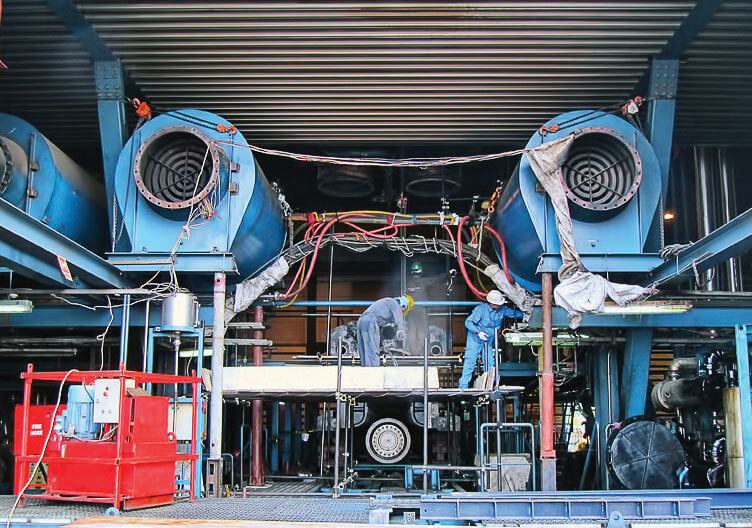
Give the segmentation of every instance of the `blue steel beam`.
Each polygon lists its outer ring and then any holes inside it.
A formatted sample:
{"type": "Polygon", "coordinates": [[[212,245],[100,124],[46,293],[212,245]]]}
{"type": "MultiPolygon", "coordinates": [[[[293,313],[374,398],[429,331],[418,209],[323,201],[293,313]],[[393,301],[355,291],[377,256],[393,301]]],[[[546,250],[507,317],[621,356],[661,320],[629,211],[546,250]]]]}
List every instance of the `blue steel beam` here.
{"type": "MultiPolygon", "coordinates": [[[[72,327],[87,328],[106,327],[110,321],[110,313],[106,307],[93,310],[80,307],[64,305],[66,306],[35,306],[31,313],[19,314],[0,314],[0,328],[20,327],[31,328],[37,327],[52,328],[67,328],[72,327]]],[[[130,327],[143,327],[145,320],[145,309],[143,303],[132,306],[129,321],[130,327]]],[[[122,325],[122,309],[119,305],[121,299],[115,297],[111,327],[116,328],[122,325]]],[[[204,322],[206,326],[211,326],[213,319],[213,307],[199,307],[199,320],[204,322]]],[[[161,324],[161,312],[152,308],[149,315],[149,326],[156,327],[161,324]]]]}
{"type": "MultiPolygon", "coordinates": [[[[650,328],[685,328],[689,327],[718,328],[732,328],[737,324],[752,325],[752,307],[742,306],[732,307],[695,307],[683,313],[649,314],[598,314],[588,313],[584,314],[580,328],[631,328],[635,327],[650,328]]],[[[568,328],[569,320],[566,310],[559,308],[553,308],[553,327],[558,328],[568,328]]],[[[541,307],[535,307],[530,322],[530,328],[541,328],[541,307]]]]}
{"type": "MultiPolygon", "coordinates": [[[[652,60],[649,75],[649,81],[648,96],[650,100],[648,104],[648,130],[650,142],[656,154],[661,174],[661,204],[664,205],[668,187],[676,101],[676,93],[678,85],[679,67],[678,59],[657,58],[652,60]]],[[[662,222],[662,218],[658,218],[655,221],[662,222]]],[[[660,212],[662,217],[662,206],[660,212]]]]}
{"type": "Polygon", "coordinates": [[[129,250],[125,239],[116,242],[117,233],[122,232],[122,226],[118,225],[123,221],[122,211],[118,208],[113,214],[116,205],[110,197],[115,197],[114,185],[117,161],[127,139],[128,133],[124,101],[125,97],[125,75],[119,59],[95,60],[94,65],[95,83],[97,94],[97,104],[102,152],[104,180],[107,200],[108,220],[113,240],[112,251],[121,250],[129,250]]]}
{"type": "Polygon", "coordinates": [[[649,371],[653,334],[653,328],[632,328],[627,331],[624,357],[622,370],[621,391],[621,398],[624,408],[623,419],[644,414],[647,394],[649,371]]]}
{"type": "Polygon", "coordinates": [[[722,262],[739,255],[752,247],[752,207],[743,213],[682,251],[675,257],[669,259],[651,271],[643,281],[643,285],[655,284],[659,285],[683,277],[693,277],[722,262]]]}
{"type": "Polygon", "coordinates": [[[752,418],[752,400],[750,380],[749,344],[748,329],[747,325],[738,325],[735,327],[736,343],[736,354],[740,395],[742,423],[742,435],[744,462],[744,468],[746,479],[746,488],[752,488],[752,418]]]}
{"type": "MultiPolygon", "coordinates": [[[[580,255],[581,262],[589,271],[596,272],[646,272],[661,264],[663,260],[657,253],[645,253],[643,254],[628,254],[580,255]]],[[[562,259],[560,254],[553,254],[548,253],[541,255],[536,272],[541,273],[548,272],[553,273],[558,271],[562,264],[562,259]]]]}
{"type": "Polygon", "coordinates": [[[48,285],[66,288],[125,288],[129,285],[121,272],[101,258],[39,221],[4,200],[0,200],[0,264],[21,274],[48,285]],[[65,258],[75,279],[71,282],[64,278],[58,264],[58,256],[65,258]]]}

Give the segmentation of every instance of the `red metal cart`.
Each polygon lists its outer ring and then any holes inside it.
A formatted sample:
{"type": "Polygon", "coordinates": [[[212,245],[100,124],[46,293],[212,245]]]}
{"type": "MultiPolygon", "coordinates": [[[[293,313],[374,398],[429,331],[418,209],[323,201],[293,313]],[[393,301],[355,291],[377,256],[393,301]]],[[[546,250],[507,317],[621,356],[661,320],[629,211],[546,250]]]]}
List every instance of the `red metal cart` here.
{"type": "MultiPolygon", "coordinates": [[[[200,377],[183,376],[127,371],[124,364],[114,371],[34,372],[30,363],[21,377],[24,381],[24,404],[17,407],[15,431],[15,494],[19,494],[28,480],[33,466],[39,459],[47,433],[54,422],[52,415],[55,406],[30,406],[32,381],[70,382],[91,385],[97,380],[119,380],[112,387],[119,387],[119,411],[116,428],[111,424],[112,438],[105,441],[86,441],[68,437],[54,430],[42,460],[47,466],[47,482],[34,487],[44,489],[42,493],[25,493],[23,498],[38,498],[56,500],[108,503],[119,509],[131,509],[172,503],[177,491],[175,481],[175,463],[190,461],[190,500],[194,500],[197,448],[196,428],[200,377]],[[153,396],[138,388],[145,384],[192,384],[192,435],[189,453],[178,453],[175,434],[168,432],[169,397],[153,396]]],[[[61,404],[59,412],[66,408],[61,404]]]]}

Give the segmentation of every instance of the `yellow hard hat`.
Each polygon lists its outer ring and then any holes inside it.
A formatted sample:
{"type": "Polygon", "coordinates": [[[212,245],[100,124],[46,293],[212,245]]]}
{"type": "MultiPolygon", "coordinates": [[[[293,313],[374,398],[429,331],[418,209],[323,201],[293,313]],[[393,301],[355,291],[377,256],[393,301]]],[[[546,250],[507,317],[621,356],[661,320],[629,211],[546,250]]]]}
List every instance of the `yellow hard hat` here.
{"type": "Polygon", "coordinates": [[[412,296],[408,294],[404,294],[397,298],[400,305],[405,311],[405,313],[409,312],[414,306],[414,300],[412,296]]]}

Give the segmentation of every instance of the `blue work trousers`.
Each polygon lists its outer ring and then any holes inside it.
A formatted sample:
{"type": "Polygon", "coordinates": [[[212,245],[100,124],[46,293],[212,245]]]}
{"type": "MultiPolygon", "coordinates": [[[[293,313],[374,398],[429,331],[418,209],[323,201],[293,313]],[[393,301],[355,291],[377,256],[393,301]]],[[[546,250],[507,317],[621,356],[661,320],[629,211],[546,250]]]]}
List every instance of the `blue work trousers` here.
{"type": "Polygon", "coordinates": [[[493,351],[493,344],[489,341],[485,342],[479,339],[475,333],[468,333],[463,364],[462,374],[459,380],[458,388],[468,388],[479,356],[483,359],[483,368],[485,372],[495,366],[493,351]]]}
{"type": "Polygon", "coordinates": [[[376,319],[366,315],[360,317],[357,322],[357,339],[361,365],[367,367],[377,367],[380,363],[379,359],[380,339],[380,328],[376,319]]]}

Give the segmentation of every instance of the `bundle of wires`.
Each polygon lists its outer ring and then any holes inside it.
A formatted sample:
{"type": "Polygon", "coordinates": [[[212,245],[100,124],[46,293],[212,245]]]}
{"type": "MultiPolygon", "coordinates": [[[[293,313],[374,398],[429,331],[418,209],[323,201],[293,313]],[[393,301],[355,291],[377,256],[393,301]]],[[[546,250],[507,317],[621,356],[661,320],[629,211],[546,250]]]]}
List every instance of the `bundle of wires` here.
{"type": "MultiPolygon", "coordinates": [[[[422,236],[400,236],[400,231],[421,224],[409,223],[395,223],[401,219],[415,219],[413,215],[380,211],[350,211],[338,213],[311,214],[309,223],[302,240],[292,245],[281,254],[292,267],[297,261],[301,262],[287,290],[278,297],[288,302],[284,306],[290,306],[307,285],[312,275],[321,248],[333,242],[354,251],[365,251],[373,247],[384,246],[411,256],[413,251],[426,253],[431,252],[451,255],[457,259],[463,277],[471,291],[480,299],[485,299],[485,293],[475,286],[468,275],[466,265],[472,265],[479,277],[481,271],[494,262],[480,252],[480,243],[484,234],[489,233],[498,243],[502,259],[503,268],[509,282],[515,283],[507,270],[506,249],[499,233],[482,222],[479,229],[471,228],[474,244],[466,245],[463,241],[463,230],[470,217],[462,218],[458,223],[456,240],[449,226],[442,223],[442,227],[448,234],[448,239],[428,239],[422,236]],[[386,220],[387,225],[373,229],[367,229],[358,224],[359,219],[372,221],[375,219],[386,220]],[[346,232],[334,232],[334,227],[337,223],[353,230],[346,232]]],[[[442,215],[419,215],[426,218],[439,219],[442,215]]]]}

